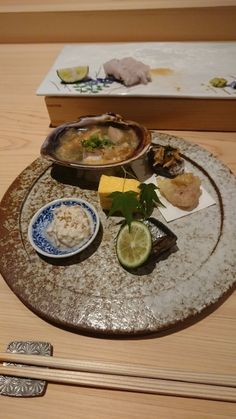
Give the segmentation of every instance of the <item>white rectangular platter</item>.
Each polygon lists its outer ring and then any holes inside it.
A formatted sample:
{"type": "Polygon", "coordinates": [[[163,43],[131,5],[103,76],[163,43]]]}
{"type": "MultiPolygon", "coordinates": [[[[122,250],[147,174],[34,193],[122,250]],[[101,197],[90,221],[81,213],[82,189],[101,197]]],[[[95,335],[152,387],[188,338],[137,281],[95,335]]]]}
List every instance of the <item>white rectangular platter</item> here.
{"type": "Polygon", "coordinates": [[[145,97],[157,97],[235,99],[236,95],[236,89],[232,87],[232,83],[236,81],[236,42],[147,42],[141,43],[74,44],[64,46],[56,60],[37,90],[37,95],[50,96],[87,97],[95,96],[130,97],[134,96],[145,97]],[[107,83],[102,80],[105,76],[103,68],[103,64],[113,58],[122,58],[130,56],[147,64],[151,69],[152,81],[145,85],[141,84],[127,88],[122,84],[117,82],[107,83]],[[58,76],[56,70],[60,68],[78,66],[89,65],[89,76],[94,82],[82,82],[74,84],[62,84],[58,76]],[[208,81],[215,77],[224,77],[227,81],[227,86],[223,88],[213,88],[208,81]]]}

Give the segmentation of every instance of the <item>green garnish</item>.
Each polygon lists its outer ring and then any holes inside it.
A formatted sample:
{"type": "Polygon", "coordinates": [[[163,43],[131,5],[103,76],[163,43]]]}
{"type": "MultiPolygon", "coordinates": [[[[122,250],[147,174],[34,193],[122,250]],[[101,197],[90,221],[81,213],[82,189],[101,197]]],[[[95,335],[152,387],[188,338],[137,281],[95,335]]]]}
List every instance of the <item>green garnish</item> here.
{"type": "Polygon", "coordinates": [[[109,137],[105,136],[101,137],[97,134],[92,134],[87,140],[83,140],[82,142],[82,146],[86,148],[87,150],[92,151],[103,148],[112,146],[113,144],[109,137]]]}
{"type": "Polygon", "coordinates": [[[159,188],[154,184],[152,183],[148,184],[142,183],[139,185],[139,189],[141,190],[139,198],[139,208],[142,215],[144,219],[146,219],[151,216],[151,215],[153,211],[156,206],[164,206],[157,195],[155,190],[159,188]]]}
{"type": "Polygon", "coordinates": [[[214,87],[221,88],[226,86],[227,84],[227,80],[224,78],[220,77],[216,77],[212,79],[208,82],[214,87]]]}
{"type": "Polygon", "coordinates": [[[134,213],[138,211],[139,205],[138,195],[136,192],[132,191],[122,192],[117,191],[112,193],[111,193],[110,197],[112,198],[112,204],[108,216],[110,216],[117,212],[120,212],[124,217],[126,221],[130,228],[131,222],[132,222],[134,217],[134,213]]]}
{"type": "Polygon", "coordinates": [[[110,210],[108,216],[110,216],[119,211],[124,217],[130,229],[131,223],[133,220],[138,218],[144,220],[150,217],[155,207],[160,206],[164,206],[159,199],[155,191],[158,187],[152,183],[147,184],[142,182],[139,186],[140,190],[140,194],[133,191],[123,192],[113,192],[110,196],[112,199],[112,205],[110,210]]]}

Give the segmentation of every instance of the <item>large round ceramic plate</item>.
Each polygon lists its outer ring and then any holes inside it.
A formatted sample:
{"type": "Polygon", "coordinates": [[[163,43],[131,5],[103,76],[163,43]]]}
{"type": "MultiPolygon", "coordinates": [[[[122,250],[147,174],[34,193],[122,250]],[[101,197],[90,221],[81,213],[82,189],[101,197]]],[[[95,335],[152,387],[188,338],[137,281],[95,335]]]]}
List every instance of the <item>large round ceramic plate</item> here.
{"type": "MultiPolygon", "coordinates": [[[[177,249],[166,258],[153,265],[141,268],[134,273],[129,273],[119,265],[115,251],[115,240],[118,229],[116,217],[107,218],[101,209],[96,191],[79,177],[74,169],[55,166],[41,159],[36,160],[17,178],[5,195],[1,204],[1,259],[0,266],[2,275],[15,294],[32,310],[46,320],[54,324],[80,332],[97,333],[116,335],[131,335],[155,332],[168,328],[198,313],[218,301],[235,284],[236,238],[236,219],[234,215],[236,204],[236,179],[225,166],[206,151],[179,138],[153,133],[153,137],[160,143],[168,143],[178,146],[183,154],[191,161],[191,170],[200,176],[203,186],[215,200],[217,204],[171,222],[167,226],[178,236],[177,249]],[[66,260],[55,261],[39,256],[31,246],[27,238],[28,224],[33,214],[46,203],[56,198],[73,196],[90,201],[98,211],[101,219],[101,228],[93,244],[82,253],[66,260]]],[[[154,215],[160,220],[166,223],[157,209],[154,215]]]]}

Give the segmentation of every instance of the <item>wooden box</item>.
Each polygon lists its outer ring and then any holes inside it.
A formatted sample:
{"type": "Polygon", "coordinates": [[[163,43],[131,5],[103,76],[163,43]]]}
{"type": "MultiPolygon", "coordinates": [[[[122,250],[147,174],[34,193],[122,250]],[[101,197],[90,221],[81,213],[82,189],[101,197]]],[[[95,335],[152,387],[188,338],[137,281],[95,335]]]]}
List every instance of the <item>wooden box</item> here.
{"type": "Polygon", "coordinates": [[[93,115],[108,112],[112,112],[120,114],[126,119],[135,120],[151,129],[159,129],[163,130],[167,129],[180,130],[223,131],[236,131],[236,99],[210,99],[168,98],[131,98],[104,97],[100,98],[74,97],[45,97],[45,100],[49,115],[51,127],[55,127],[63,123],[76,120],[82,115],[93,115]]]}

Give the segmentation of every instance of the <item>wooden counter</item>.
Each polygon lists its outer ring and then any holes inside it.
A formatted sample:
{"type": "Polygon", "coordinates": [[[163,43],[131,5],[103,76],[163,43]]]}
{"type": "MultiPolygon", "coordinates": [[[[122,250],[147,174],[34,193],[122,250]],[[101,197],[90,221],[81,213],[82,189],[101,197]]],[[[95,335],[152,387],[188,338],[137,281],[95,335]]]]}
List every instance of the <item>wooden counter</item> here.
{"type": "Polygon", "coordinates": [[[15,0],[8,1],[0,0],[0,42],[20,43],[63,42],[69,43],[76,42],[104,42],[151,41],[217,41],[236,40],[236,34],[235,24],[236,18],[236,0],[150,0],[146,1],[136,0],[123,1],[119,0],[110,1],[106,0],[100,1],[90,0],[86,1],[80,0],[48,0],[30,0],[22,2],[15,0]]]}
{"type": "MultiPolygon", "coordinates": [[[[65,331],[45,322],[24,306],[8,287],[4,280],[0,277],[0,351],[4,351],[8,343],[13,340],[36,340],[49,341],[53,345],[55,356],[147,364],[151,367],[170,368],[176,369],[236,374],[235,356],[236,352],[236,293],[231,294],[228,299],[207,316],[200,319],[187,327],[170,333],[165,333],[145,339],[99,339],[65,331]]],[[[39,150],[43,140],[50,130],[49,121],[44,99],[35,95],[35,91],[48,69],[54,61],[62,46],[58,44],[48,44],[40,45],[0,45],[0,69],[1,91],[0,114],[1,125],[0,138],[0,191],[1,197],[17,175],[39,155],[39,150]]],[[[72,419],[76,418],[91,419],[157,419],[195,419],[236,418],[236,404],[167,396],[159,396],[61,385],[49,384],[44,397],[27,399],[0,397],[0,417],[4,419],[40,419],[44,418],[57,419],[72,419]]],[[[236,175],[236,133],[207,132],[173,132],[189,141],[194,142],[206,148],[230,167],[236,175]]]]}

